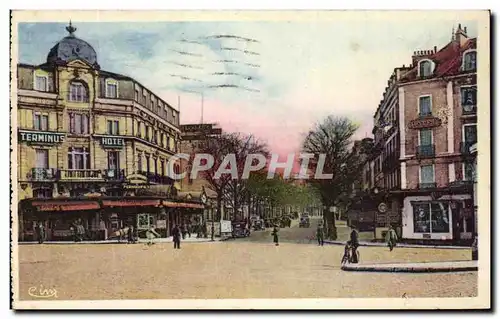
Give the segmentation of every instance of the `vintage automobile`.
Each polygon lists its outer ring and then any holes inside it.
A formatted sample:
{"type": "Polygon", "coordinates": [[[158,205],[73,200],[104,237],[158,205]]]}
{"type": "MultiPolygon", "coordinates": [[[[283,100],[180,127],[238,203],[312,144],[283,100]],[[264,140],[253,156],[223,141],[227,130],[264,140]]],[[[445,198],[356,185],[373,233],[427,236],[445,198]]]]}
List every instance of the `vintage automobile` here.
{"type": "Polygon", "coordinates": [[[299,227],[304,227],[309,228],[310,226],[310,220],[308,215],[303,214],[300,218],[299,225],[299,227]]]}
{"type": "Polygon", "coordinates": [[[233,222],[232,225],[232,237],[235,238],[240,238],[247,237],[250,235],[250,231],[249,230],[246,226],[247,224],[244,222],[233,222]]]}
{"type": "Polygon", "coordinates": [[[253,221],[252,225],[252,229],[256,231],[263,230],[265,229],[263,220],[259,219],[254,221],[253,221]]]}

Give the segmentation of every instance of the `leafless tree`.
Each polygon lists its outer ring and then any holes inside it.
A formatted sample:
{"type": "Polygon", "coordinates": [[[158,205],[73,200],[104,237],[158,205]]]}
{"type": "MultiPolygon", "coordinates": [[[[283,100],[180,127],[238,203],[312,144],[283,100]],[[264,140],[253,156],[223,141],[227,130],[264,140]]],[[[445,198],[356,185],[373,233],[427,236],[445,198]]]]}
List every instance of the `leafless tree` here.
{"type": "Polygon", "coordinates": [[[357,177],[361,168],[359,159],[357,154],[351,151],[352,142],[352,138],[358,127],[348,119],[343,117],[328,116],[321,122],[316,124],[314,128],[309,132],[304,141],[302,148],[303,152],[312,153],[316,155],[310,162],[310,167],[314,173],[318,165],[319,154],[325,154],[326,157],[323,169],[323,173],[333,175],[331,179],[309,179],[309,183],[318,189],[323,205],[327,207],[327,211],[324,214],[325,223],[328,227],[329,234],[330,238],[335,239],[337,237],[334,214],[328,208],[335,205],[337,200],[341,194],[348,192],[353,182],[357,177]]]}

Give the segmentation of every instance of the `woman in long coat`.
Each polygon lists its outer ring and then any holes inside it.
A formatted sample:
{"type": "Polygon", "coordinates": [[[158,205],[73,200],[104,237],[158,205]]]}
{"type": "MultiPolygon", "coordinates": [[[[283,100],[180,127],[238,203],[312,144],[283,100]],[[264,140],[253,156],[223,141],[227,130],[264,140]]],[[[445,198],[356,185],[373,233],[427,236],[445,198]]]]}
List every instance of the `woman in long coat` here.
{"type": "Polygon", "coordinates": [[[279,231],[276,225],[275,224],[273,231],[272,230],[273,242],[274,242],[276,246],[280,246],[279,245],[278,230],[279,231]]]}

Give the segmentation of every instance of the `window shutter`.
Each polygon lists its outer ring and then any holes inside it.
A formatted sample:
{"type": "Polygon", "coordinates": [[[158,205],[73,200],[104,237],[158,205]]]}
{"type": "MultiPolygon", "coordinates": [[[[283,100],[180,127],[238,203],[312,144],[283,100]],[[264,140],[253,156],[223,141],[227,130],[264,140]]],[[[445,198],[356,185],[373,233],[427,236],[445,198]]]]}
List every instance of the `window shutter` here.
{"type": "Polygon", "coordinates": [[[53,80],[54,82],[53,75],[52,73],[49,73],[48,76],[47,91],[52,92],[54,92],[54,85],[53,80]]]}
{"type": "Polygon", "coordinates": [[[100,88],[99,97],[105,97],[105,88],[106,90],[105,84],[106,86],[105,82],[105,78],[100,78],[100,88]]]}

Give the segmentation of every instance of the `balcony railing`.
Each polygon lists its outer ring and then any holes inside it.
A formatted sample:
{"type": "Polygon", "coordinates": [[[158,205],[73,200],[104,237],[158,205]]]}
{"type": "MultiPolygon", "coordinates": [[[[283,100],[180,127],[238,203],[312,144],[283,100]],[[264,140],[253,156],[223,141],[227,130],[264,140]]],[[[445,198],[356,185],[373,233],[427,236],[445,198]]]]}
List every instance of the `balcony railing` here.
{"type": "Polygon", "coordinates": [[[125,170],[123,169],[105,169],[104,172],[103,176],[106,180],[117,181],[124,181],[125,179],[125,170]]]}
{"type": "Polygon", "coordinates": [[[433,157],[435,156],[435,146],[434,144],[430,144],[428,145],[421,145],[417,146],[416,150],[416,154],[418,158],[422,158],[433,157]]]}
{"type": "Polygon", "coordinates": [[[464,115],[469,115],[478,113],[477,112],[477,105],[462,105],[462,110],[464,115]]]}
{"type": "Polygon", "coordinates": [[[424,118],[432,116],[432,112],[426,112],[422,113],[419,113],[419,118],[424,118]]]}
{"type": "Polygon", "coordinates": [[[159,174],[152,173],[152,172],[141,171],[137,173],[139,173],[147,177],[148,183],[167,185],[168,185],[172,184],[173,180],[173,179],[167,176],[163,176],[159,174]]]}
{"type": "Polygon", "coordinates": [[[461,154],[466,155],[467,155],[471,154],[470,150],[471,146],[472,146],[478,142],[472,142],[468,141],[466,142],[460,142],[460,150],[461,154]]]}
{"type": "Polygon", "coordinates": [[[66,169],[64,170],[60,170],[59,172],[60,180],[102,180],[103,178],[102,172],[101,170],[91,169],[66,169]]]}
{"type": "Polygon", "coordinates": [[[436,183],[434,182],[430,183],[419,183],[419,188],[421,189],[432,188],[436,188],[436,183]]]}
{"type": "Polygon", "coordinates": [[[56,177],[56,170],[52,168],[32,168],[30,173],[29,179],[33,181],[51,181],[55,179],[56,177]]]}

